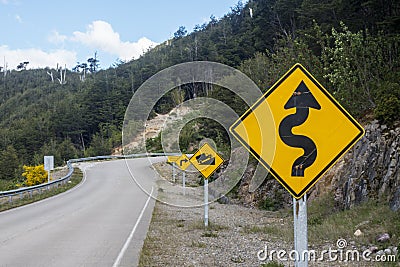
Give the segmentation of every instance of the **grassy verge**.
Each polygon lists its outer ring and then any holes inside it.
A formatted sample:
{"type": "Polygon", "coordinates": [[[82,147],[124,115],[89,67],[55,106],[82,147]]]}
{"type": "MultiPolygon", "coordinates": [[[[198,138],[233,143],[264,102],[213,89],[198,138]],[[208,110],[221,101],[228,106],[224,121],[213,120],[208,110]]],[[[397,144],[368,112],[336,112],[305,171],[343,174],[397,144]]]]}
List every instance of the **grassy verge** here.
{"type": "Polygon", "coordinates": [[[47,190],[39,194],[38,192],[34,193],[32,197],[26,195],[21,199],[18,197],[14,197],[12,203],[6,202],[2,204],[0,204],[0,212],[6,210],[21,206],[35,202],[64,192],[72,188],[78,184],[82,181],[83,175],[81,171],[77,168],[76,168],[69,182],[64,185],[62,185],[57,188],[53,188],[47,191],[47,190]]]}
{"type": "Polygon", "coordinates": [[[375,201],[370,201],[354,207],[350,209],[342,211],[335,208],[332,198],[330,195],[312,202],[311,202],[308,208],[308,219],[309,237],[310,243],[318,245],[328,242],[336,242],[339,238],[343,238],[357,246],[368,246],[372,244],[384,248],[391,245],[396,246],[400,243],[400,212],[394,212],[389,208],[387,203],[382,203],[375,201]],[[391,239],[384,243],[377,243],[376,239],[378,235],[384,233],[389,233],[391,239]],[[354,234],[358,228],[362,233],[361,235],[356,237],[354,234]]]}
{"type": "MultiPolygon", "coordinates": [[[[156,203],[148,234],[141,252],[140,262],[139,266],[174,266],[174,259],[184,252],[189,260],[205,258],[199,255],[205,251],[213,244],[214,248],[222,247],[226,249],[227,234],[237,234],[237,244],[229,249],[228,254],[236,255],[237,248],[247,251],[256,251],[265,241],[273,248],[284,248],[287,243],[290,249],[293,243],[293,209],[284,209],[274,212],[266,211],[259,223],[246,223],[232,231],[222,222],[215,223],[211,222],[209,228],[205,229],[201,219],[190,217],[176,216],[179,211],[175,212],[164,205],[156,203]],[[251,246],[251,240],[260,240],[255,247],[251,246]]],[[[356,249],[361,252],[371,247],[375,247],[379,250],[384,250],[390,247],[400,247],[400,212],[392,212],[386,203],[371,201],[354,207],[348,210],[341,210],[336,207],[332,196],[326,195],[308,203],[308,232],[309,248],[318,251],[322,251],[328,248],[336,249],[338,239],[345,239],[347,243],[346,249],[356,249]],[[390,239],[385,242],[377,242],[377,236],[383,233],[389,233],[390,239]],[[354,232],[358,229],[362,232],[362,236],[355,236],[354,232]]],[[[360,265],[356,262],[351,264],[343,263],[334,266],[375,266],[373,263],[364,262],[360,265]]],[[[233,216],[252,216],[250,212],[242,213],[239,206],[237,212],[233,216]]],[[[284,266],[277,262],[264,263],[258,262],[263,266],[284,266]]],[[[396,262],[388,262],[382,266],[398,266],[399,254],[396,262]]],[[[197,266],[187,262],[183,263],[181,258],[180,266],[197,266]]],[[[223,212],[224,206],[216,206],[217,212],[223,212]]]]}
{"type": "MultiPolygon", "coordinates": [[[[308,227],[308,236],[309,244],[316,247],[331,244],[336,245],[337,239],[345,239],[348,243],[359,247],[375,245],[381,250],[390,246],[398,246],[400,243],[400,212],[394,212],[389,208],[388,204],[375,201],[370,201],[346,210],[340,210],[336,207],[332,196],[328,194],[307,204],[308,227]],[[388,233],[391,238],[387,242],[380,243],[376,241],[377,236],[384,233],[388,233]],[[354,236],[355,230],[359,230],[363,233],[359,236],[354,236]]],[[[247,226],[241,230],[245,233],[254,233],[267,234],[273,239],[279,240],[280,239],[289,242],[293,242],[293,217],[291,208],[276,213],[277,224],[247,226]],[[277,222],[286,217],[290,217],[290,219],[285,221],[284,225],[277,222]]]]}
{"type": "MultiPolygon", "coordinates": [[[[144,243],[142,249],[140,253],[139,265],[137,265],[141,267],[148,266],[155,266],[152,262],[152,257],[154,253],[154,251],[162,251],[165,244],[165,240],[164,240],[160,237],[153,236],[148,233],[144,241],[144,243]]],[[[159,221],[163,220],[160,209],[159,203],[156,203],[156,204],[153,211],[152,219],[150,224],[149,231],[151,231],[159,221]]],[[[172,221],[169,223],[173,223],[172,221]]]]}
{"type": "Polygon", "coordinates": [[[5,191],[12,190],[17,188],[16,185],[19,181],[15,180],[6,180],[0,179],[0,191],[5,191]]]}

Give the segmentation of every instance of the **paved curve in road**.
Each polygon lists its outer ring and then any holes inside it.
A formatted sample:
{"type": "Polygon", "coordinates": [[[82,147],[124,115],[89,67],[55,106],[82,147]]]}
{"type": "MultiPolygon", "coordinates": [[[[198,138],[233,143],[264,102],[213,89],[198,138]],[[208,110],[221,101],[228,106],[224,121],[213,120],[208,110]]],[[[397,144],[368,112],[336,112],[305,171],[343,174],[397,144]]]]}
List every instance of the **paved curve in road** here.
{"type": "MultiPolygon", "coordinates": [[[[132,176],[139,180],[147,192],[151,192],[157,175],[154,170],[150,168],[150,159],[144,158],[138,159],[122,160],[88,164],[85,172],[86,176],[82,184],[67,192],[52,198],[26,206],[0,213],[0,266],[20,267],[53,266],[61,267],[94,266],[136,266],[138,262],[138,255],[143,243],[151,217],[154,204],[154,200],[137,186],[132,176]],[[131,173],[127,167],[129,163],[131,173]]],[[[153,162],[163,160],[163,158],[152,158],[153,162]]],[[[157,190],[153,189],[153,197],[157,190]]]]}

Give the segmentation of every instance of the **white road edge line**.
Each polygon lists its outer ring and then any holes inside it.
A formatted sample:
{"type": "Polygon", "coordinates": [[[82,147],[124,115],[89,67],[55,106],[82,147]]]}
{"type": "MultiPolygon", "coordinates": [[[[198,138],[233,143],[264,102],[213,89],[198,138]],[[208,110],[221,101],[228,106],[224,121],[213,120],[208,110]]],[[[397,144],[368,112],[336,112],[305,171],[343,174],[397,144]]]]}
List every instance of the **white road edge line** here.
{"type": "Polygon", "coordinates": [[[118,267],[129,245],[138,226],[141,220],[148,205],[151,198],[152,198],[152,194],[154,189],[154,187],[152,187],[151,192],[145,204],[142,209],[140,214],[130,234],[121,250],[118,255],[112,267],[118,267]]]}

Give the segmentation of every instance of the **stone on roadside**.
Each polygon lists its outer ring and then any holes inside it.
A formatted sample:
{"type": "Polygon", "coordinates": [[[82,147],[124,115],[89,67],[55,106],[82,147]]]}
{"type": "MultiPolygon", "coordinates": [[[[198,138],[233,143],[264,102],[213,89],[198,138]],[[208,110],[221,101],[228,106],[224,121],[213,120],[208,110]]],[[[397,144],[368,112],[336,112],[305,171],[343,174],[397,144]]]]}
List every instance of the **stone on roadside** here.
{"type": "Polygon", "coordinates": [[[385,242],[389,240],[390,239],[390,235],[388,233],[384,233],[379,235],[376,237],[377,242],[385,242]]]}
{"type": "Polygon", "coordinates": [[[380,249],[376,246],[370,246],[369,249],[372,253],[374,253],[378,251],[380,249]]]}
{"type": "Polygon", "coordinates": [[[390,255],[388,254],[392,254],[392,250],[388,248],[387,247],[384,251],[384,253],[390,255]]]}
{"type": "Polygon", "coordinates": [[[354,232],[354,236],[358,237],[362,235],[363,234],[360,229],[358,229],[354,232]]]}

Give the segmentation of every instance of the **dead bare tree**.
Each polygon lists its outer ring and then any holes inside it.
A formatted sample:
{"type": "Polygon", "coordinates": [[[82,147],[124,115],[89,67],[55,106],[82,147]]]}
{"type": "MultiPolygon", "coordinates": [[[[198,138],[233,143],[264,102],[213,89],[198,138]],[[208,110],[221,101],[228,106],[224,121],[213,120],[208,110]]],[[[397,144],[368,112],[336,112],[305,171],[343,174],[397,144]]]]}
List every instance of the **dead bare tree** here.
{"type": "Polygon", "coordinates": [[[67,69],[65,64],[64,73],[62,67],[61,67],[58,69],[58,65],[57,63],[57,68],[59,71],[60,73],[60,78],[57,78],[57,79],[61,85],[67,84],[66,83],[66,73],[67,69]]]}
{"type": "Polygon", "coordinates": [[[54,83],[53,73],[48,71],[47,72],[47,73],[51,78],[52,83],[54,83]]]}
{"type": "Polygon", "coordinates": [[[3,69],[4,77],[6,77],[7,73],[8,69],[7,71],[8,65],[8,63],[6,63],[5,56],[4,57],[4,63],[3,67],[4,65],[3,69]]]}

